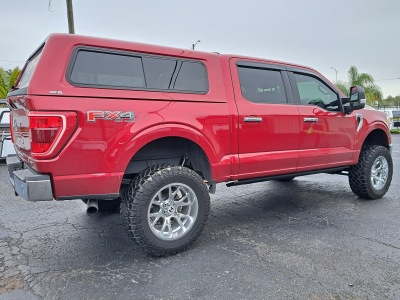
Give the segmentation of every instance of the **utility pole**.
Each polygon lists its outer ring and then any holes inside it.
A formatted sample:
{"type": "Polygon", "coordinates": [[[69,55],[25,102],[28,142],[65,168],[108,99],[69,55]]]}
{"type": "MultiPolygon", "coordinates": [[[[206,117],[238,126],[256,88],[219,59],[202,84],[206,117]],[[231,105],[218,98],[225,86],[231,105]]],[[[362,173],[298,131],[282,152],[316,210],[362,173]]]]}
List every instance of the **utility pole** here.
{"type": "Polygon", "coordinates": [[[74,25],[73,8],[72,4],[72,0],[66,0],[67,6],[68,25],[69,29],[69,33],[71,34],[75,34],[74,25]]]}

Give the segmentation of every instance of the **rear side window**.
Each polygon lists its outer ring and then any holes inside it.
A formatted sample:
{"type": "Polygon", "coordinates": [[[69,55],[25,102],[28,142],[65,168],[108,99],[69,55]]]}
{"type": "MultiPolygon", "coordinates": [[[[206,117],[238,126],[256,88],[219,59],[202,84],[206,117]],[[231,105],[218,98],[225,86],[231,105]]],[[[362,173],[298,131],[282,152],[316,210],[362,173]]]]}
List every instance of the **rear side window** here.
{"type": "Polygon", "coordinates": [[[146,78],[147,87],[157,89],[168,89],[171,83],[172,76],[176,68],[177,62],[176,60],[164,59],[156,58],[144,57],[143,61],[146,78]]]}
{"type": "Polygon", "coordinates": [[[178,74],[174,87],[175,90],[184,91],[194,91],[199,92],[206,91],[207,89],[206,77],[206,73],[204,65],[200,63],[190,62],[183,62],[178,74]]]}
{"type": "Polygon", "coordinates": [[[238,67],[239,78],[243,97],[251,102],[257,103],[274,104],[280,104],[287,103],[284,87],[283,79],[279,70],[275,70],[263,69],[247,67],[238,67]]]}
{"type": "Polygon", "coordinates": [[[208,90],[208,79],[206,69],[204,63],[186,60],[160,56],[152,56],[138,53],[112,52],[88,49],[78,49],[69,70],[67,77],[70,83],[74,85],[80,86],[123,89],[155,90],[177,92],[206,93],[208,90]]]}
{"type": "Polygon", "coordinates": [[[27,87],[33,75],[35,69],[40,58],[42,51],[41,49],[39,52],[28,61],[24,71],[18,83],[18,88],[23,88],[27,87]]]}
{"type": "Polygon", "coordinates": [[[145,87],[145,82],[141,58],[133,56],[117,55],[113,54],[88,51],[79,51],[76,57],[75,63],[70,76],[70,80],[74,83],[83,85],[96,86],[122,87],[129,88],[136,88],[145,87]]]}

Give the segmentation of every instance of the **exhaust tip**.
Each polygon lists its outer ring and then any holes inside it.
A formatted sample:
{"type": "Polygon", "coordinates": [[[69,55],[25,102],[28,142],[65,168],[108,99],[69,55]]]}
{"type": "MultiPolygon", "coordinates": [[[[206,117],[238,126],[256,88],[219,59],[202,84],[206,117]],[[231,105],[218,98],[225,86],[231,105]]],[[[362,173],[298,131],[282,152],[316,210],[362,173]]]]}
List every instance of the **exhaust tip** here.
{"type": "Polygon", "coordinates": [[[87,209],[86,211],[88,215],[93,215],[97,213],[98,211],[98,200],[93,199],[89,199],[91,200],[88,200],[87,205],[87,209]]]}
{"type": "Polygon", "coordinates": [[[88,207],[86,212],[87,212],[88,215],[93,215],[97,213],[98,211],[99,210],[95,207],[88,207]]]}

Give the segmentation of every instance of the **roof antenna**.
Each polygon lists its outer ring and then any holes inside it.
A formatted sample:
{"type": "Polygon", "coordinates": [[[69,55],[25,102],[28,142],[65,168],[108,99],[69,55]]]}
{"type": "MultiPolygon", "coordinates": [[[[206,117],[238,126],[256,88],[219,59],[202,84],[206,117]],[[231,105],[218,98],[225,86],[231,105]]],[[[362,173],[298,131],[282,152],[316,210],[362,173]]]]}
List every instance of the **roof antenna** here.
{"type": "Polygon", "coordinates": [[[200,42],[202,41],[198,40],[195,44],[192,44],[192,50],[195,50],[195,46],[200,42]]]}

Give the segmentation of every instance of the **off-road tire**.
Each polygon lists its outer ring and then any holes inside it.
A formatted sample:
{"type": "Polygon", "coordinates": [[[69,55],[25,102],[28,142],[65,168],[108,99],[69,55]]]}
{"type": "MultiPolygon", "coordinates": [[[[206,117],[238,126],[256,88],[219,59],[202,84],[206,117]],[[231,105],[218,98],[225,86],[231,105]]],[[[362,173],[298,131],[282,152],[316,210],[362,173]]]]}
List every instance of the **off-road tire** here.
{"type": "Polygon", "coordinates": [[[203,230],[207,221],[210,208],[210,198],[208,189],[202,178],[195,172],[185,167],[168,165],[165,164],[152,166],[141,172],[131,183],[124,194],[121,205],[121,214],[123,225],[129,237],[139,245],[144,251],[153,256],[163,256],[172,255],[185,250],[197,239],[203,230]],[[149,223],[148,218],[149,207],[153,198],[159,190],[172,183],[181,183],[191,188],[197,198],[197,216],[190,229],[182,236],[174,240],[165,240],[156,235],[152,230],[149,223]]]}
{"type": "Polygon", "coordinates": [[[354,166],[350,168],[349,173],[349,180],[350,186],[353,192],[360,197],[367,200],[379,199],[385,195],[391,183],[393,172],[393,164],[391,155],[388,149],[382,146],[372,145],[363,147],[361,152],[358,163],[354,166]],[[372,171],[373,165],[378,157],[382,157],[387,160],[388,169],[387,178],[385,183],[382,188],[376,189],[373,185],[371,181],[372,171]]]}

